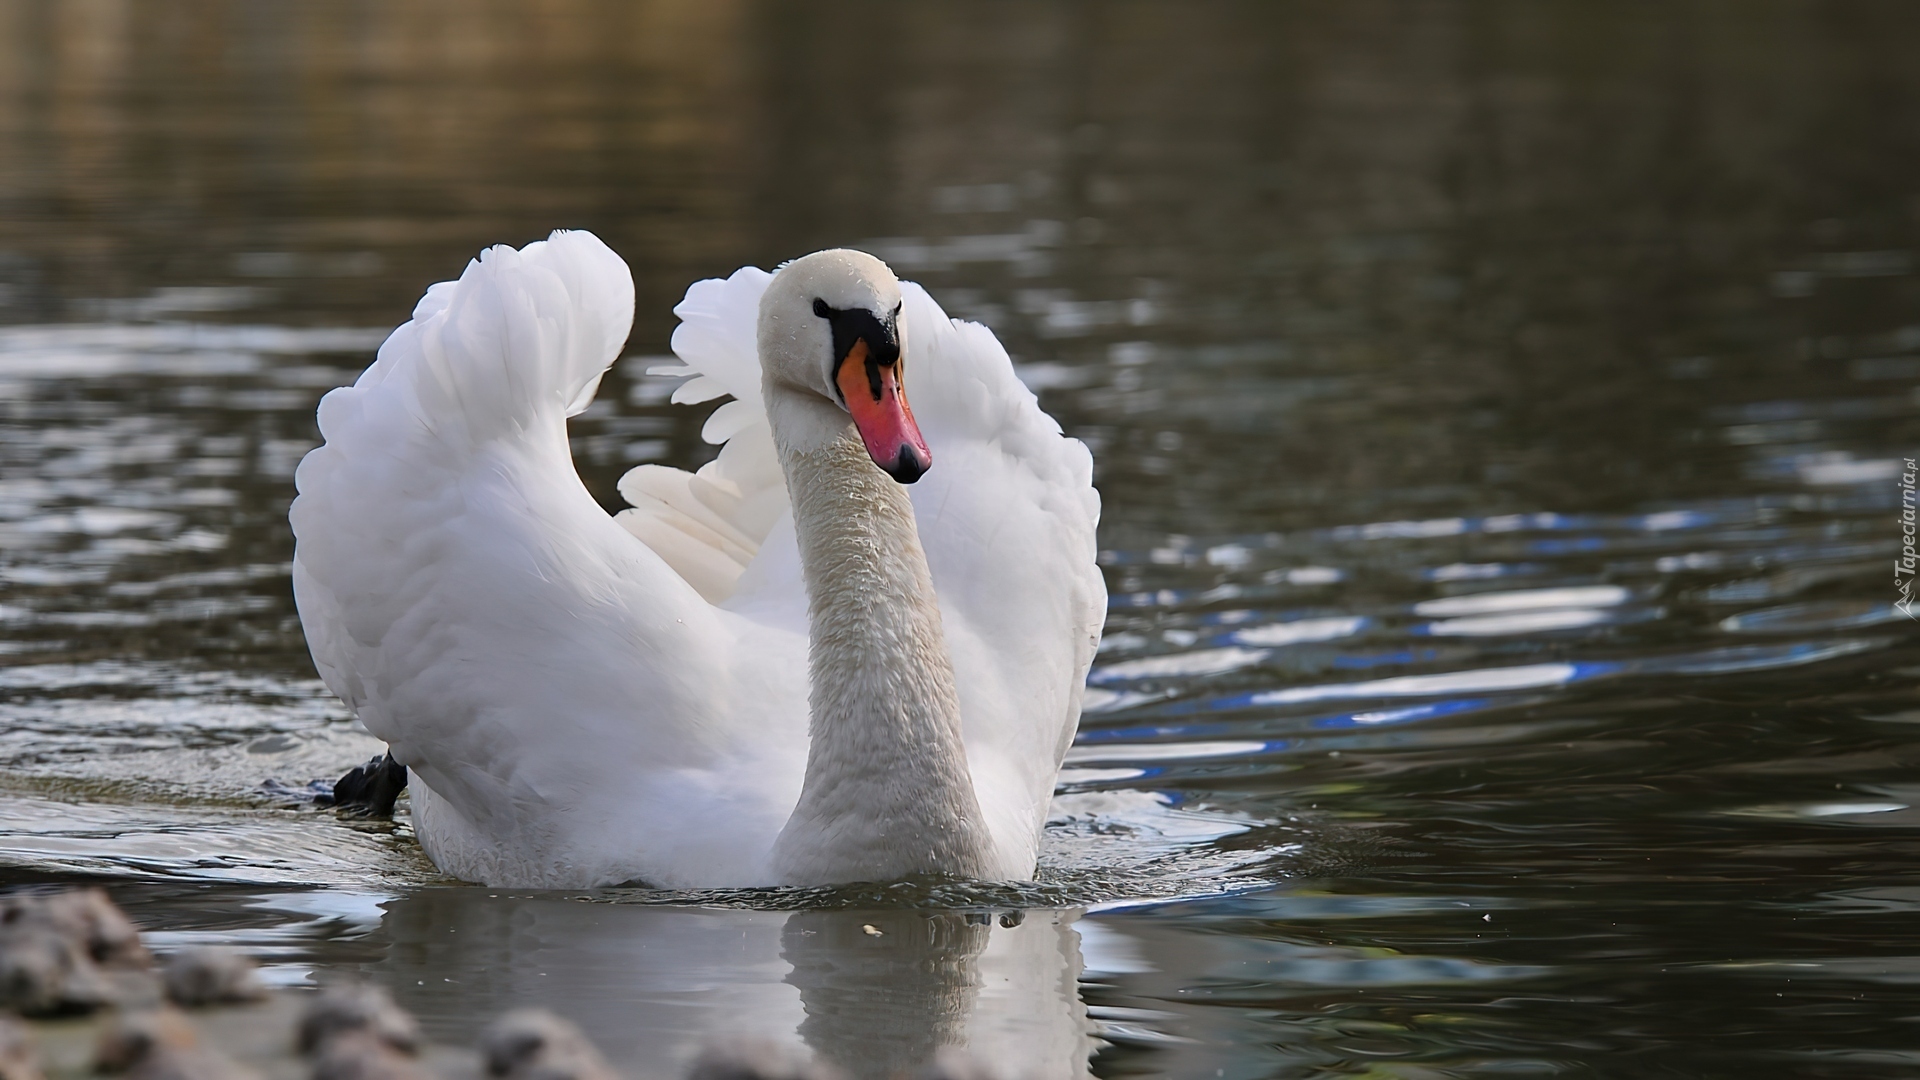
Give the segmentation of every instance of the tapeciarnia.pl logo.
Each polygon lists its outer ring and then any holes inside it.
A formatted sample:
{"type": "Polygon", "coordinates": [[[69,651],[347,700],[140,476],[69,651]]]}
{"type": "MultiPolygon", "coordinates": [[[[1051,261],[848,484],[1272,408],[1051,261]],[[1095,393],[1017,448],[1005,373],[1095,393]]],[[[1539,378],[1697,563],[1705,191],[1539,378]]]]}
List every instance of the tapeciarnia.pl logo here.
{"type": "Polygon", "coordinates": [[[1895,582],[1900,598],[1893,606],[1911,619],[1920,619],[1912,609],[1917,560],[1916,547],[1916,498],[1915,485],[1917,469],[1915,459],[1904,459],[1904,468],[1901,478],[1901,498],[1902,508],[1900,520],[1903,537],[1902,556],[1896,561],[1895,582]]]}

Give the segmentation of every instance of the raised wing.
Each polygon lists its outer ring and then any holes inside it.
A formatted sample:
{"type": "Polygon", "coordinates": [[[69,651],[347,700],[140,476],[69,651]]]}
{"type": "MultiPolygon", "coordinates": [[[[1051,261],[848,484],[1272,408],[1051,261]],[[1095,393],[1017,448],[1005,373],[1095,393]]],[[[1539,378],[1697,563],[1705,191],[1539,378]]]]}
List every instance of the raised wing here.
{"type": "Polygon", "coordinates": [[[725,602],[788,505],[784,481],[775,453],[762,399],[756,337],[759,299],[772,275],[750,266],[727,278],[695,282],[674,312],[682,321],[671,342],[683,364],[654,368],[651,374],[691,376],[671,395],[675,403],[693,404],[731,395],[708,419],[701,434],[710,443],[723,445],[718,457],[693,473],[661,465],[641,465],[625,474],[619,489],[632,508],[618,514],[619,524],[648,544],[711,603],[725,602]]]}
{"type": "Polygon", "coordinates": [[[1077,725],[1084,682],[1103,625],[1107,594],[1096,562],[1099,497],[1092,485],[1092,458],[1083,443],[1065,436],[1015,374],[1008,355],[988,328],[950,319],[919,286],[904,282],[908,396],[934,457],[934,467],[911,489],[918,525],[942,608],[943,624],[955,666],[970,768],[992,828],[1034,840],[1044,823],[1059,765],[1077,725]]]}
{"type": "MultiPolygon", "coordinates": [[[[325,444],[302,461],[291,517],[297,539],[293,582],[303,623],[321,676],[429,787],[435,797],[419,805],[437,819],[420,836],[443,869],[479,881],[526,881],[645,876],[653,866],[716,864],[715,879],[752,880],[753,868],[722,865],[743,845],[715,843],[687,806],[716,821],[708,791],[735,792],[723,834],[776,833],[799,779],[755,782],[737,776],[769,739],[736,698],[740,622],[715,611],[662,559],[615,524],[587,492],[570,460],[565,417],[585,406],[631,326],[632,285],[625,263],[590,234],[574,231],[519,250],[498,246],[469,265],[458,282],[435,285],[355,385],[327,394],[318,413],[325,444]],[[490,866],[499,853],[535,853],[540,865],[490,866]],[[666,856],[690,845],[712,854],[666,856]]],[[[797,704],[770,692],[758,695],[790,710],[797,704]]]]}

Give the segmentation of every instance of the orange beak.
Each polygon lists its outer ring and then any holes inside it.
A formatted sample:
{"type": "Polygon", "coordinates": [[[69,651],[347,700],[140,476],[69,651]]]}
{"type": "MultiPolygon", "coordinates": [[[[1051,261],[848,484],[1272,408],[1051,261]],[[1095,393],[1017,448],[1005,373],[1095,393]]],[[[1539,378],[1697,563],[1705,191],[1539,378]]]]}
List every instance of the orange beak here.
{"type": "Polygon", "coordinates": [[[865,338],[856,339],[836,372],[836,384],[874,463],[902,485],[917,481],[931,466],[931,454],[915,422],[900,380],[902,369],[898,361],[883,365],[872,358],[865,338]]]}

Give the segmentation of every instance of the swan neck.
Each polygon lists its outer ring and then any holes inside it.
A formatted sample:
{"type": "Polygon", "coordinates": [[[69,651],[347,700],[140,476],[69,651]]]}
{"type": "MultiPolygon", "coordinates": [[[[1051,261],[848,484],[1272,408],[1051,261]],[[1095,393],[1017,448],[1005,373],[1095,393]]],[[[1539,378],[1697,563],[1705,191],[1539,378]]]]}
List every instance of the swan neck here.
{"type": "Polygon", "coordinates": [[[768,401],[794,515],[810,617],[810,747],[802,794],[773,852],[776,872],[793,885],[892,880],[923,873],[983,877],[989,849],[962,742],[958,696],[931,578],[906,490],[873,465],[852,426],[843,419],[830,437],[831,417],[812,411],[803,427],[812,438],[782,438],[797,403],[768,401]]]}

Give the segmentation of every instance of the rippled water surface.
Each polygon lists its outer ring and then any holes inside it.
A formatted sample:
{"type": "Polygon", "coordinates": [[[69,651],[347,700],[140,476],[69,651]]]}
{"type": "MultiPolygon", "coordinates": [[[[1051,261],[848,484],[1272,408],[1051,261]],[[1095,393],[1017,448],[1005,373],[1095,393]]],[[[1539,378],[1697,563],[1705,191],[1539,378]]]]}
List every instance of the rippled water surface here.
{"type": "Polygon", "coordinates": [[[956,1042],[1040,1076],[1909,1075],[1920,1062],[1920,638],[1900,591],[1901,507],[1920,447],[1920,12],[1903,3],[1606,5],[606,3],[272,5],[94,1],[0,4],[0,879],[103,879],[166,948],[209,939],[247,945],[288,985],[355,971],[390,985],[438,1036],[459,1040],[507,1004],[537,999],[575,1017],[636,1076],[672,1075],[705,1034],[755,1032],[804,1043],[862,1076],[885,1076],[956,1042]],[[1004,338],[1043,404],[1096,451],[1112,609],[1037,884],[989,889],[926,884],[822,894],[511,894],[441,879],[399,823],[341,820],[306,790],[380,749],[315,679],[289,595],[287,505],[319,395],[352,379],[420,292],[490,242],[524,243],[559,225],[593,228],[635,265],[640,309],[628,352],[574,428],[576,460],[603,501],[634,462],[700,463],[700,411],[666,403],[671,384],[645,376],[687,282],[834,244],[862,244],[1004,338]]]}

